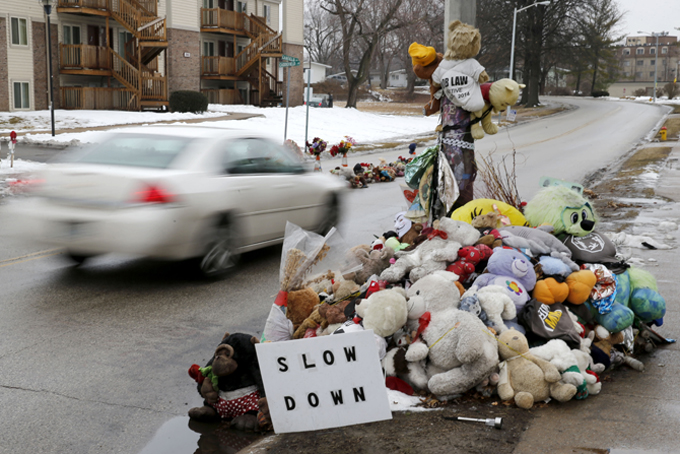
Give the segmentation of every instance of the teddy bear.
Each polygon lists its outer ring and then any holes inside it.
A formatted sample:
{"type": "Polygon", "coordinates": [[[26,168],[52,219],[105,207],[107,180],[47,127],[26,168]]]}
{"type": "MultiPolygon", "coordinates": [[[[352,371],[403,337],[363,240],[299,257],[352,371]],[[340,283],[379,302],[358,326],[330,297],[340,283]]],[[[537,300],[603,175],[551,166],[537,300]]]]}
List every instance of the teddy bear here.
{"type": "Polygon", "coordinates": [[[494,336],[477,316],[457,309],[460,297],[456,284],[458,278],[455,274],[444,271],[437,271],[420,279],[407,290],[407,296],[411,307],[424,308],[429,312],[429,320],[416,341],[409,345],[405,357],[406,361],[415,362],[428,359],[427,371],[429,378],[426,388],[442,400],[461,394],[477,385],[490,375],[498,363],[498,350],[494,336]]]}
{"type": "Polygon", "coordinates": [[[644,323],[661,324],[666,311],[666,300],[659,294],[656,281],[651,274],[639,268],[629,266],[617,254],[616,247],[607,236],[594,230],[599,220],[595,209],[580,193],[563,186],[551,186],[542,189],[526,204],[525,211],[527,219],[532,226],[550,225],[554,233],[571,252],[571,258],[578,264],[602,264],[613,273],[616,281],[616,295],[613,301],[606,300],[604,304],[598,304],[590,299],[583,304],[585,310],[594,321],[613,333],[619,332],[632,325],[636,317],[644,323]]]}
{"type": "Polygon", "coordinates": [[[615,333],[610,333],[603,325],[598,325],[593,329],[594,337],[592,343],[591,350],[592,356],[594,360],[602,364],[607,368],[617,365],[624,364],[640,372],[644,371],[644,363],[615,349],[614,346],[624,342],[624,335],[622,331],[615,333]]]}
{"type": "Polygon", "coordinates": [[[444,95],[454,104],[470,112],[475,112],[484,108],[484,102],[479,84],[487,82],[489,78],[485,70],[474,57],[479,53],[481,46],[481,35],[479,30],[456,19],[450,23],[448,28],[447,49],[444,54],[444,58],[432,74],[432,82],[435,88],[441,87],[444,95]]]}
{"type": "Polygon", "coordinates": [[[496,81],[492,83],[484,83],[480,86],[484,104],[483,108],[473,111],[471,117],[473,123],[471,130],[472,137],[477,140],[483,138],[486,133],[492,135],[498,133],[498,126],[492,122],[492,115],[504,112],[509,106],[513,106],[517,101],[519,97],[521,89],[525,88],[525,84],[519,84],[513,80],[505,78],[496,81]]]}
{"type": "Polygon", "coordinates": [[[507,248],[495,248],[492,255],[489,259],[487,265],[487,273],[482,274],[472,283],[480,289],[488,285],[498,285],[502,287],[514,302],[518,313],[530,298],[530,291],[533,290],[536,283],[536,275],[533,267],[529,259],[523,254],[515,249],[507,248]]]}
{"type": "Polygon", "coordinates": [[[516,308],[514,303],[503,287],[496,285],[489,285],[480,289],[477,285],[473,285],[463,294],[462,299],[472,296],[476,297],[479,302],[481,308],[485,313],[495,332],[499,334],[508,329],[504,321],[507,320],[514,320],[517,316],[516,308]]]}
{"type": "Polygon", "coordinates": [[[561,381],[564,383],[569,383],[573,385],[577,388],[577,392],[574,398],[578,400],[584,399],[590,395],[591,389],[596,395],[602,385],[597,386],[598,380],[597,376],[586,372],[589,363],[587,359],[583,362],[583,355],[589,356],[580,350],[570,348],[567,343],[560,339],[553,339],[542,345],[530,349],[530,352],[537,357],[549,362],[557,367],[558,371],[562,374],[561,381]],[[578,352],[579,357],[582,361],[580,362],[574,352],[578,352]]]}
{"type": "Polygon", "coordinates": [[[493,249],[493,248],[502,246],[502,237],[498,229],[501,223],[497,212],[494,211],[478,216],[471,220],[471,225],[480,231],[481,236],[477,243],[478,244],[483,244],[493,249]]]}
{"type": "Polygon", "coordinates": [[[534,228],[523,226],[508,226],[500,229],[503,244],[524,251],[526,250],[528,255],[535,257],[546,255],[557,258],[564,262],[572,271],[576,271],[580,268],[571,258],[572,254],[570,250],[565,246],[553,235],[548,231],[550,227],[534,228]]]}
{"type": "Polygon", "coordinates": [[[348,256],[356,259],[361,265],[361,269],[343,276],[344,280],[351,280],[359,285],[363,285],[369,277],[375,274],[379,274],[390,266],[390,261],[394,256],[395,250],[390,247],[382,247],[378,249],[372,249],[367,245],[359,245],[350,249],[348,256]]]}
{"type": "Polygon", "coordinates": [[[382,361],[382,365],[386,375],[400,378],[416,389],[423,390],[427,388],[428,377],[426,371],[425,360],[411,362],[406,359],[406,354],[408,346],[412,343],[412,336],[400,328],[392,337],[393,348],[389,349],[382,361]]]}
{"type": "Polygon", "coordinates": [[[445,271],[453,272],[459,276],[459,282],[466,282],[470,276],[476,271],[478,264],[489,259],[492,254],[492,250],[487,246],[483,244],[475,246],[465,246],[458,250],[458,259],[447,267],[445,271]]]}
{"type": "Polygon", "coordinates": [[[479,299],[475,294],[469,296],[465,296],[461,298],[458,309],[464,311],[468,312],[478,317],[484,324],[488,328],[495,334],[494,323],[490,321],[490,320],[487,314],[482,308],[480,304],[479,299]]]}
{"type": "Polygon", "coordinates": [[[443,54],[439,53],[432,47],[419,44],[416,41],[409,46],[408,52],[412,59],[413,73],[420,79],[429,81],[430,93],[430,100],[423,108],[423,115],[428,116],[439,112],[441,107],[440,98],[434,96],[441,89],[434,85],[432,79],[432,75],[443,59],[443,54]]]}
{"type": "Polygon", "coordinates": [[[397,282],[407,275],[412,283],[425,276],[437,270],[445,270],[448,263],[453,262],[458,258],[458,250],[462,247],[474,244],[479,238],[479,232],[466,222],[454,221],[448,218],[441,218],[437,227],[428,234],[428,240],[422,243],[412,251],[400,251],[395,254],[396,262],[381,273],[380,279],[390,282],[397,282]]]}
{"type": "Polygon", "coordinates": [[[407,301],[405,295],[404,290],[400,288],[395,288],[379,291],[372,294],[367,298],[357,301],[355,307],[356,313],[361,319],[361,323],[366,330],[372,330],[378,336],[385,338],[391,336],[406,324],[408,317],[407,301]]]}
{"type": "Polygon", "coordinates": [[[498,351],[502,361],[500,365],[500,378],[497,389],[499,397],[505,401],[514,400],[517,406],[524,409],[530,409],[535,402],[542,401],[552,398],[560,402],[565,402],[573,398],[578,390],[573,384],[560,383],[561,375],[556,367],[549,362],[538,358],[531,353],[525,335],[513,329],[509,329],[500,335],[498,339],[499,343],[498,351]]]}
{"type": "Polygon", "coordinates": [[[226,333],[209,362],[202,368],[195,364],[189,369],[189,374],[198,384],[198,391],[205,400],[203,407],[196,407],[189,410],[189,417],[194,420],[209,421],[224,419],[231,419],[231,426],[243,430],[254,430],[258,427],[257,416],[259,399],[265,396],[264,388],[254,344],[259,343],[256,337],[242,333],[226,333]]]}
{"type": "Polygon", "coordinates": [[[288,292],[286,316],[293,324],[294,330],[297,330],[304,320],[308,318],[314,309],[320,302],[319,296],[310,286],[302,289],[288,292]]]}

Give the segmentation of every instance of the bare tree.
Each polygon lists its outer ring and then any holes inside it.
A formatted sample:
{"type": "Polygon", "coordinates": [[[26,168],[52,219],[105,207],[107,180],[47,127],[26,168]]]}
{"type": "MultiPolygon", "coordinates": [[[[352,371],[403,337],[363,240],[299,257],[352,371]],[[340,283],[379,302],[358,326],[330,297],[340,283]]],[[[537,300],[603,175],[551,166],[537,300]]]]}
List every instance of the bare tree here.
{"type": "Polygon", "coordinates": [[[403,0],[382,0],[378,2],[370,0],[322,0],[320,4],[322,8],[339,19],[342,38],[342,48],[343,66],[347,80],[348,88],[348,98],[346,106],[356,108],[358,89],[360,85],[368,79],[373,57],[376,49],[385,35],[405,25],[396,19],[397,13],[402,4],[403,0]],[[355,52],[358,59],[357,70],[352,69],[352,57],[355,52]]]}
{"type": "Polygon", "coordinates": [[[320,7],[319,3],[315,2],[306,2],[304,34],[305,49],[311,60],[324,64],[330,65],[337,64],[338,50],[342,37],[340,29],[340,23],[337,17],[330,14],[325,10],[320,7]]]}

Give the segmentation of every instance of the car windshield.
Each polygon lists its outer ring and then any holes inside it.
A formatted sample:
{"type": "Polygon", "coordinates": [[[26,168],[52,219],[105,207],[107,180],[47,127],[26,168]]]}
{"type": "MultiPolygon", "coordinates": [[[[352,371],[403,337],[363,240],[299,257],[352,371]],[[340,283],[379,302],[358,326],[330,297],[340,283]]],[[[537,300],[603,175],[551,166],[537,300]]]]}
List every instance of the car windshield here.
{"type": "Polygon", "coordinates": [[[71,157],[70,161],[81,163],[125,166],[167,169],[172,162],[187,146],[194,139],[183,137],[173,137],[165,136],[125,134],[113,137],[97,145],[82,153],[71,157]]]}

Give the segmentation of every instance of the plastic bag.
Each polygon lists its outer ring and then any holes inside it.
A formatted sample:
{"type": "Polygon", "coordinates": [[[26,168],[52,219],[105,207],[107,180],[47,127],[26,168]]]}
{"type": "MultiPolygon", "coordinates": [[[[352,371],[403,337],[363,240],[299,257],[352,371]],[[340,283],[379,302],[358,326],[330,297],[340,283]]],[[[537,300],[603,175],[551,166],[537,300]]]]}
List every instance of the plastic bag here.
{"type": "Polygon", "coordinates": [[[410,163],[406,164],[404,174],[406,184],[413,189],[418,189],[420,185],[420,180],[423,174],[433,163],[438,153],[438,145],[427,149],[421,154],[413,159],[410,163]]]}

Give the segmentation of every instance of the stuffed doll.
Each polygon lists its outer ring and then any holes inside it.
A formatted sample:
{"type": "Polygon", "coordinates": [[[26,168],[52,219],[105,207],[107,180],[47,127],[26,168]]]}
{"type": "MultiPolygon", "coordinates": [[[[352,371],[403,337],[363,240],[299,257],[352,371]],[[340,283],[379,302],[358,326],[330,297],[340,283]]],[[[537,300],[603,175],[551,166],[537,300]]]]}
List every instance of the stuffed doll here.
{"type": "Polygon", "coordinates": [[[486,261],[492,256],[492,250],[487,246],[482,244],[477,246],[465,246],[458,251],[458,260],[454,262],[446,268],[446,271],[452,272],[459,276],[459,282],[466,282],[470,276],[475,272],[477,267],[481,262],[486,261]]]}
{"type": "Polygon", "coordinates": [[[409,47],[408,52],[412,59],[413,71],[417,78],[429,81],[430,91],[430,101],[423,108],[423,115],[428,116],[436,113],[438,114],[440,110],[440,98],[434,96],[441,89],[434,85],[432,79],[432,75],[443,59],[443,54],[437,53],[433,47],[425,46],[414,42],[409,47]]]}
{"type": "Polygon", "coordinates": [[[616,333],[632,325],[635,317],[644,323],[661,324],[666,311],[666,304],[664,299],[658,292],[656,281],[651,274],[638,268],[631,267],[620,259],[617,255],[616,247],[607,236],[595,231],[598,220],[598,216],[591,204],[577,192],[562,186],[552,186],[540,190],[525,207],[526,218],[532,226],[548,225],[552,226],[553,232],[571,252],[571,257],[577,264],[602,264],[613,273],[616,284],[615,298],[595,299],[591,298],[583,304],[585,313],[610,332],[616,333]]]}
{"type": "Polygon", "coordinates": [[[413,284],[419,279],[437,270],[446,270],[447,263],[454,262],[458,257],[458,250],[463,246],[473,245],[479,238],[479,232],[468,223],[452,220],[448,218],[442,218],[439,222],[438,228],[432,230],[428,235],[428,240],[423,242],[415,249],[411,251],[400,251],[395,254],[397,259],[395,263],[381,273],[380,279],[390,282],[397,282],[407,275],[413,284]]]}
{"type": "Polygon", "coordinates": [[[474,139],[480,139],[484,137],[485,133],[494,135],[498,132],[498,126],[492,122],[492,115],[505,111],[507,107],[512,106],[517,102],[521,89],[525,88],[525,84],[519,84],[513,80],[509,79],[501,79],[492,83],[482,84],[480,88],[484,102],[483,108],[473,111],[472,118],[473,122],[471,134],[474,139]]]}
{"type": "Polygon", "coordinates": [[[533,290],[536,283],[536,275],[533,267],[529,259],[522,253],[513,249],[501,248],[495,248],[493,253],[487,264],[487,273],[478,276],[474,283],[480,289],[489,285],[498,285],[504,288],[506,292],[514,302],[518,313],[524,305],[530,298],[530,291],[533,290]]]}
{"type": "Polygon", "coordinates": [[[397,288],[380,291],[374,293],[366,299],[357,301],[355,309],[357,314],[361,319],[361,323],[365,329],[372,330],[376,335],[384,338],[391,336],[406,324],[408,317],[408,311],[406,298],[403,289],[397,288]]]}
{"type": "Polygon", "coordinates": [[[256,338],[246,334],[238,333],[232,334],[226,333],[216,350],[214,355],[203,369],[194,364],[189,370],[189,374],[197,381],[199,393],[205,398],[203,407],[196,407],[189,410],[189,417],[194,420],[209,421],[224,419],[231,419],[231,425],[242,430],[253,430],[258,427],[257,416],[259,399],[264,396],[264,388],[254,345],[259,342],[256,338]]]}
{"type": "Polygon", "coordinates": [[[460,297],[456,287],[457,275],[444,271],[438,271],[424,277],[410,287],[407,292],[409,304],[415,307],[426,308],[430,315],[418,339],[409,346],[405,357],[407,361],[415,362],[428,359],[428,379],[427,388],[441,400],[463,393],[479,384],[492,373],[498,363],[498,351],[495,338],[486,328],[483,322],[476,316],[457,309],[460,297]]]}
{"type": "Polygon", "coordinates": [[[479,85],[490,79],[484,69],[475,58],[481,49],[481,35],[479,30],[470,25],[455,20],[449,24],[447,47],[444,58],[432,74],[432,82],[435,87],[441,87],[445,96],[456,105],[470,112],[475,112],[484,108],[484,102],[479,85]]]}
{"type": "Polygon", "coordinates": [[[419,361],[411,362],[406,359],[406,354],[408,346],[412,343],[412,339],[411,335],[402,330],[398,330],[393,336],[391,344],[395,344],[388,351],[385,357],[381,362],[387,376],[395,376],[405,381],[411,386],[419,390],[426,390],[428,379],[425,367],[425,361],[419,361]]]}
{"type": "Polygon", "coordinates": [[[462,296],[463,299],[473,296],[478,300],[481,308],[486,314],[488,320],[496,333],[500,334],[508,329],[504,321],[516,319],[517,315],[515,304],[503,287],[496,285],[489,285],[480,289],[477,285],[473,285],[462,296]]]}
{"type": "Polygon", "coordinates": [[[577,394],[573,397],[578,400],[584,399],[590,395],[590,391],[588,385],[595,385],[597,382],[597,376],[586,373],[586,368],[580,369],[579,363],[573,351],[586,354],[579,350],[573,350],[563,341],[559,339],[553,339],[542,345],[531,348],[530,352],[537,357],[549,362],[557,367],[562,376],[560,382],[573,384],[577,389],[577,394]]]}
{"type": "Polygon", "coordinates": [[[560,383],[561,376],[557,368],[549,362],[538,358],[531,353],[525,335],[513,329],[506,331],[499,336],[499,354],[502,360],[500,364],[500,378],[497,389],[500,398],[505,401],[514,400],[517,406],[524,409],[530,409],[534,403],[546,400],[550,397],[560,402],[565,402],[573,398],[577,391],[576,387],[572,384],[560,383]]]}
{"type": "Polygon", "coordinates": [[[491,199],[475,199],[468,202],[464,205],[456,209],[451,215],[452,219],[470,223],[479,216],[494,212],[498,215],[499,226],[498,223],[495,228],[512,225],[517,226],[527,226],[529,225],[523,214],[516,208],[502,201],[491,199]]]}
{"type": "Polygon", "coordinates": [[[485,214],[476,216],[471,222],[471,225],[480,231],[481,236],[477,243],[478,244],[484,244],[492,249],[503,245],[502,241],[502,237],[498,229],[501,225],[501,221],[497,212],[493,211],[485,214]]]}

